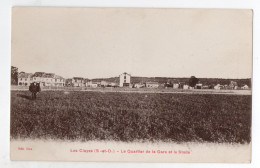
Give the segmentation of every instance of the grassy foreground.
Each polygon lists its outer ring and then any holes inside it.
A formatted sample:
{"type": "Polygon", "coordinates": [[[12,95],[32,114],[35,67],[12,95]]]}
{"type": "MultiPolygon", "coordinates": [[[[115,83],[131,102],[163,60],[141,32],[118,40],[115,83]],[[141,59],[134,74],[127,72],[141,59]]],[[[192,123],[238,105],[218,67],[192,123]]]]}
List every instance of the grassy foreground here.
{"type": "Polygon", "coordinates": [[[26,91],[11,91],[11,138],[31,138],[73,140],[112,140],[129,142],[134,141],[195,142],[243,143],[247,143],[251,141],[251,96],[247,95],[187,94],[167,93],[124,93],[86,92],[74,91],[70,92],[58,91],[45,91],[38,94],[37,100],[30,100],[30,92],[26,91]]]}

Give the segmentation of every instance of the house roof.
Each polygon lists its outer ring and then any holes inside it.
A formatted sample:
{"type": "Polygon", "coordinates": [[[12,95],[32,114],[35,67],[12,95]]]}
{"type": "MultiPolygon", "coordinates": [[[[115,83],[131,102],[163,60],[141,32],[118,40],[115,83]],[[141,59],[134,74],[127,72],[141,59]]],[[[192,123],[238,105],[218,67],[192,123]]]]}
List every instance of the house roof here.
{"type": "Polygon", "coordinates": [[[42,77],[49,78],[54,78],[55,76],[55,74],[53,73],[44,73],[42,77]]]}
{"type": "Polygon", "coordinates": [[[73,77],[73,79],[82,80],[85,78],[79,77],[73,77]]]}
{"type": "Polygon", "coordinates": [[[120,74],[120,76],[123,75],[127,75],[132,76],[128,73],[124,72],[125,73],[120,74]]]}
{"type": "Polygon", "coordinates": [[[19,72],[19,76],[21,74],[22,75],[26,75],[30,74],[30,77],[38,77],[49,78],[64,79],[64,78],[58,75],[56,75],[53,73],[38,72],[33,73],[35,74],[22,72],[20,74],[19,72]]]}
{"type": "Polygon", "coordinates": [[[32,73],[28,73],[23,72],[19,73],[18,77],[21,78],[32,78],[33,74],[32,73]]]}
{"type": "Polygon", "coordinates": [[[35,77],[39,77],[50,78],[54,78],[55,74],[53,73],[37,72],[35,72],[33,76],[35,77]]]}
{"type": "Polygon", "coordinates": [[[57,79],[64,79],[64,78],[58,75],[54,75],[54,78],[57,79]]]}
{"type": "Polygon", "coordinates": [[[42,76],[46,73],[42,72],[35,72],[33,76],[36,77],[44,77],[42,76]]]}

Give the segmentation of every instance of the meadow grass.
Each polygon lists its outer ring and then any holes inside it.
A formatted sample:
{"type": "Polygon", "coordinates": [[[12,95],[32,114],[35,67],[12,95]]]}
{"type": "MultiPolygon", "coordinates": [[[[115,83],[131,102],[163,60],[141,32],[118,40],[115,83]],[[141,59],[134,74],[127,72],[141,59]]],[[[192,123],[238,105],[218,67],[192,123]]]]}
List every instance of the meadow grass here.
{"type": "Polygon", "coordinates": [[[108,140],[128,142],[139,141],[143,141],[186,142],[206,142],[229,143],[249,143],[251,140],[251,95],[245,95],[206,94],[150,93],[124,93],[102,92],[90,92],[72,91],[68,92],[60,91],[44,91],[39,93],[36,100],[30,100],[30,91],[11,91],[11,138],[16,139],[20,138],[43,139],[76,140],[86,141],[97,140],[108,140]]]}

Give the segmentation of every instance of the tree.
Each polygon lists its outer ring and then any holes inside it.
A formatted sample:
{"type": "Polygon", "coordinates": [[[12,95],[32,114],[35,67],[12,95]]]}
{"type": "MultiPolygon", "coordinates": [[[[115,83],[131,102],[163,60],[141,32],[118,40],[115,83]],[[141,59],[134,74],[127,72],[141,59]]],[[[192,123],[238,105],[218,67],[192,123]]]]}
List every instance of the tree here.
{"type": "Polygon", "coordinates": [[[17,67],[11,66],[11,85],[18,85],[18,68],[17,67]]]}
{"type": "Polygon", "coordinates": [[[195,76],[191,76],[189,80],[189,86],[192,87],[196,87],[194,86],[198,83],[199,79],[198,80],[195,76]]]}

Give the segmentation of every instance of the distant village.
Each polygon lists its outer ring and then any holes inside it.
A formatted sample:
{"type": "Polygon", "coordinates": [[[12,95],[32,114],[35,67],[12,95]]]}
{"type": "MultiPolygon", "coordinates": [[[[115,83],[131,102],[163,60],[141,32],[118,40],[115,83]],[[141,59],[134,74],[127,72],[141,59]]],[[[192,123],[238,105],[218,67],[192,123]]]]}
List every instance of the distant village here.
{"type": "Polygon", "coordinates": [[[161,78],[157,77],[158,78],[136,77],[132,76],[128,73],[125,72],[119,75],[118,77],[110,78],[89,79],[81,77],[75,77],[66,79],[61,76],[57,75],[53,73],[37,72],[33,73],[20,72],[18,75],[18,79],[17,86],[29,86],[33,82],[40,83],[40,86],[45,87],[87,87],[91,88],[106,87],[118,87],[141,88],[162,88],[185,89],[214,89],[218,90],[225,89],[229,90],[238,89],[250,89],[251,86],[245,82],[239,85],[237,81],[231,80],[225,80],[225,84],[221,83],[209,83],[208,81],[204,80],[197,79],[196,83],[191,86],[191,85],[187,79],[180,78],[180,79],[165,78],[161,78]]]}

